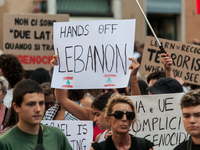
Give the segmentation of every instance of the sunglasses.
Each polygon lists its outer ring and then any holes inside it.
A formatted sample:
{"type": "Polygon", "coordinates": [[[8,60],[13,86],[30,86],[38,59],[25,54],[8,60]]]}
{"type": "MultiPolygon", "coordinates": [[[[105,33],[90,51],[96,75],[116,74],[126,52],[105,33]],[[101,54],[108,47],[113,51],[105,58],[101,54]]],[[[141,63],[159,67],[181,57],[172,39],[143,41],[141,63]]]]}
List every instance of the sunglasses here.
{"type": "Polygon", "coordinates": [[[120,110],[116,110],[113,114],[107,115],[109,116],[113,116],[117,119],[121,119],[122,118],[124,114],[126,114],[126,118],[129,120],[133,120],[135,117],[135,113],[132,111],[126,111],[126,113],[124,113],[124,112],[120,110]]]}

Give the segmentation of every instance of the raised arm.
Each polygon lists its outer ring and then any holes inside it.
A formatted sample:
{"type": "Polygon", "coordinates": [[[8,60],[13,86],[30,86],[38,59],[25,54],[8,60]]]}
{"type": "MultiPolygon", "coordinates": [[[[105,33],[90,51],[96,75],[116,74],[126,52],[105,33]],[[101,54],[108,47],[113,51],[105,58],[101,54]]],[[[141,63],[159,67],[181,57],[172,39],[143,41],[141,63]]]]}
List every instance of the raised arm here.
{"type": "Polygon", "coordinates": [[[162,59],[162,62],[165,68],[166,76],[166,77],[170,78],[174,78],[172,70],[172,60],[169,54],[169,53],[164,54],[163,52],[161,55],[162,59]]]}
{"type": "Polygon", "coordinates": [[[55,89],[56,98],[57,102],[63,106],[66,110],[77,118],[81,120],[93,120],[92,109],[93,108],[83,107],[82,107],[75,103],[67,97],[68,91],[69,90],[63,89],[55,89]]]}
{"type": "Polygon", "coordinates": [[[132,62],[129,68],[130,69],[131,69],[130,79],[131,85],[131,95],[141,95],[141,94],[138,83],[137,76],[137,72],[140,66],[140,65],[135,58],[130,58],[128,59],[132,61],[132,62]]]}
{"type": "MultiPolygon", "coordinates": [[[[63,106],[66,110],[77,118],[81,120],[93,120],[92,109],[93,108],[90,108],[82,107],[75,103],[67,97],[68,93],[68,90],[64,89],[55,89],[56,98],[57,102],[63,106]]],[[[53,60],[52,58],[51,63],[52,67],[54,67],[54,65],[58,65],[57,61],[58,57],[57,55],[54,55],[53,60]]]]}

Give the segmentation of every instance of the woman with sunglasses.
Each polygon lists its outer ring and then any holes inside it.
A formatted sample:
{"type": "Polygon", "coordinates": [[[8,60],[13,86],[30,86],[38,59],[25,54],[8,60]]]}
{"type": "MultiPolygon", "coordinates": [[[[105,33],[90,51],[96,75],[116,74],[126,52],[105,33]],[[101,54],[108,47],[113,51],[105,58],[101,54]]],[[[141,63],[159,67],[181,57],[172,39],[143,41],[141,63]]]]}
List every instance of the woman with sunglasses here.
{"type": "Polygon", "coordinates": [[[131,127],[132,123],[135,123],[136,118],[136,114],[135,116],[136,111],[133,103],[128,97],[117,94],[115,94],[110,98],[105,111],[105,117],[107,124],[111,126],[112,131],[112,135],[108,137],[105,141],[98,143],[93,143],[91,149],[89,150],[100,150],[98,149],[107,150],[153,150],[153,148],[154,144],[147,140],[146,139],[138,138],[130,134],[129,133],[130,125],[131,127]]]}

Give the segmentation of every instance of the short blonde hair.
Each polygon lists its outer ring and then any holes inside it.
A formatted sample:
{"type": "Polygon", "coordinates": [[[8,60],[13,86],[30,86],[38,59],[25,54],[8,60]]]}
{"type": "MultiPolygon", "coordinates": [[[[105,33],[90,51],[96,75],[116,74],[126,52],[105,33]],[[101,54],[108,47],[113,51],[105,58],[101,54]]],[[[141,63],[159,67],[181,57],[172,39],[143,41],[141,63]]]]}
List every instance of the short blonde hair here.
{"type": "MultiPolygon", "coordinates": [[[[110,98],[105,109],[105,116],[109,116],[112,112],[113,110],[112,111],[113,106],[119,103],[125,103],[131,106],[133,112],[136,114],[136,110],[134,105],[132,101],[127,97],[119,94],[115,94],[115,92],[110,98]]],[[[136,118],[135,116],[134,121],[135,123],[136,118]]]]}

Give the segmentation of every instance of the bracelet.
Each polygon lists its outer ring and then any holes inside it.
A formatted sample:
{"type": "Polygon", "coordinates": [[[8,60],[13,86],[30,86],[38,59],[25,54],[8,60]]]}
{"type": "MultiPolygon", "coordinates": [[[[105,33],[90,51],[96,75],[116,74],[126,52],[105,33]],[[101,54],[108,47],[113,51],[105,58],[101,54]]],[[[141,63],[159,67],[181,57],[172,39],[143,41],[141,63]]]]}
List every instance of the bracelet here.
{"type": "Polygon", "coordinates": [[[129,81],[132,83],[137,83],[139,81],[137,80],[133,81],[129,81]]]}

